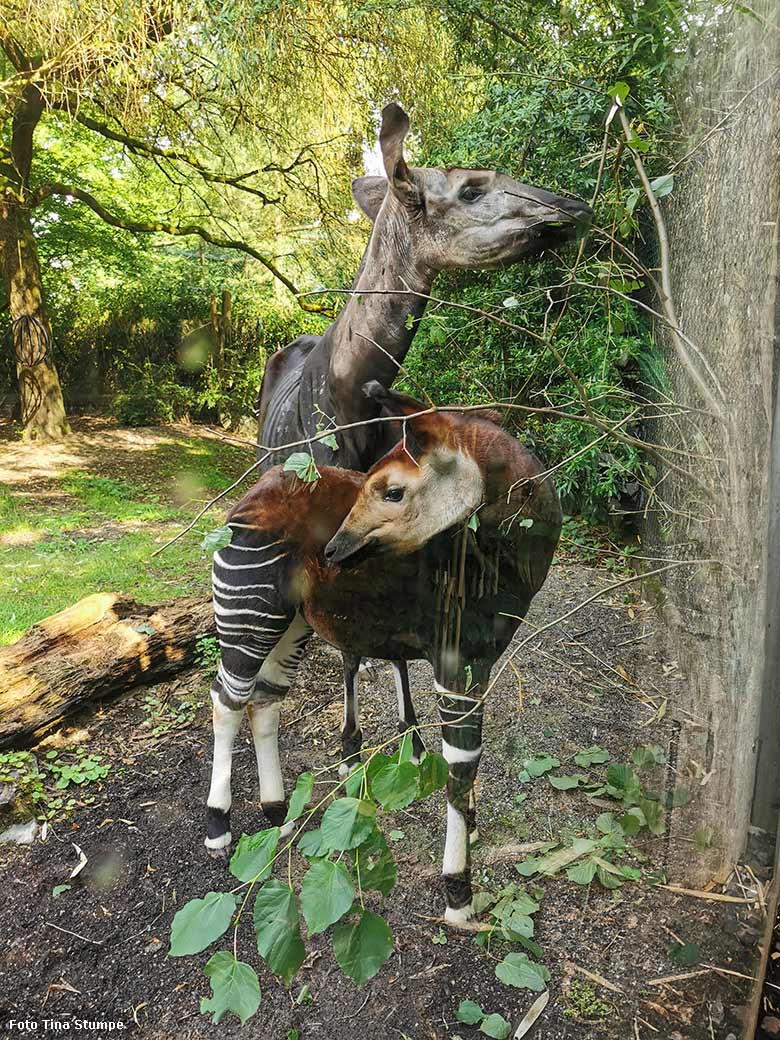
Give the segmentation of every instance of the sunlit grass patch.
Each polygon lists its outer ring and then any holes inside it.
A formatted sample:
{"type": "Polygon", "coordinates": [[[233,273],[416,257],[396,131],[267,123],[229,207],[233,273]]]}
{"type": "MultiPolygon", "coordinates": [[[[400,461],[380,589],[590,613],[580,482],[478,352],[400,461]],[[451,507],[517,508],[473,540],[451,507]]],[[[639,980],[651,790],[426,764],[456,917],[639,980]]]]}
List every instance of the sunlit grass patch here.
{"type": "Polygon", "coordinates": [[[176,439],[141,452],[131,472],[116,471],[116,461],[108,451],[104,462],[97,462],[94,471],[73,470],[55,479],[10,488],[0,486],[0,645],[15,641],[33,624],[94,592],[118,592],[152,603],[207,591],[211,557],[200,548],[201,533],[223,522],[224,508],[206,516],[198,532],[194,532],[152,559],[152,553],[208,499],[227,486],[251,463],[251,454],[221,442],[194,437],[176,439]]]}
{"type": "Polygon", "coordinates": [[[36,621],[69,606],[82,597],[96,592],[112,591],[130,595],[142,602],[156,602],[207,591],[211,561],[195,541],[180,540],[158,557],[151,558],[151,554],[158,546],[159,532],[137,531],[111,541],[97,542],[84,539],[56,539],[33,546],[17,547],[0,553],[0,643],[14,642],[36,621]]]}

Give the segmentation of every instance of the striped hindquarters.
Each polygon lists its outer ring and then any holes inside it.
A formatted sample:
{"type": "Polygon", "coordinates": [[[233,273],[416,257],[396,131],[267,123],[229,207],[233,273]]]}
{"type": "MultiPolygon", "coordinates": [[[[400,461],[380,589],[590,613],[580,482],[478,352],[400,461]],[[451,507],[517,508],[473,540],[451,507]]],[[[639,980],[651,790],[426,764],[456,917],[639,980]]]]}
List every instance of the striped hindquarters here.
{"type": "Polygon", "coordinates": [[[284,638],[296,618],[295,606],[285,601],[284,592],[286,564],[290,554],[288,545],[261,528],[237,521],[230,521],[228,525],[233,533],[231,543],[214,554],[212,573],[212,591],[217,631],[221,650],[221,658],[214,690],[226,706],[235,707],[245,704],[257,693],[270,697],[284,697],[301,655],[292,663],[292,647],[283,646],[291,641],[284,638]],[[292,667],[280,668],[279,650],[284,650],[283,657],[292,667]]]}

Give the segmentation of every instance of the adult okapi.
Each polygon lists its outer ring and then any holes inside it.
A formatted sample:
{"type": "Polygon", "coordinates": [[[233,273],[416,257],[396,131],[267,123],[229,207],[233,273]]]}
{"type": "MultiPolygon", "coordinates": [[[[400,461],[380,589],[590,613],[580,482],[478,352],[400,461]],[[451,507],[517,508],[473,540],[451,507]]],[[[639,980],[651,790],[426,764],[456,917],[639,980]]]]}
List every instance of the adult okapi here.
{"type": "Polygon", "coordinates": [[[221,661],[213,688],[215,748],[207,812],[207,848],[225,856],[230,845],[231,765],[233,743],[246,706],[253,732],[264,812],[273,822],[282,823],[285,806],[277,739],[280,703],[292,683],[301,651],[295,635],[303,624],[346,653],[355,668],[361,656],[400,661],[427,659],[433,666],[442,730],[442,748],[449,770],[447,828],[443,865],[449,923],[465,926],[472,914],[469,841],[475,830],[473,787],[481,752],[483,701],[493,664],[505,650],[547,574],[560,531],[561,513],[557,495],[539,460],[499,426],[494,412],[424,412],[426,405],[373,383],[364,388],[368,399],[404,421],[405,437],[365,474],[324,465],[314,486],[277,466],[265,474],[228,516],[232,542],[214,555],[213,588],[221,661]]]}
{"type": "MultiPolygon", "coordinates": [[[[320,336],[304,335],[273,355],[267,363],[259,398],[259,442],[262,451],[316,436],[327,416],[340,426],[375,418],[381,414],[381,403],[361,393],[362,385],[373,380],[390,387],[411,345],[436,274],[449,269],[489,269],[512,264],[559,244],[587,225],[592,210],[580,200],[560,196],[522,183],[494,170],[411,168],[404,159],[403,146],[410,124],[402,108],[393,102],[382,111],[380,145],[386,176],[357,177],[352,186],[355,201],[374,226],[348,301],[334,323],[320,336]]],[[[382,422],[337,432],[338,451],[319,441],[313,441],[310,450],[317,463],[365,471],[398,439],[397,429],[382,422]]],[[[344,731],[353,733],[352,744],[359,743],[356,700],[358,660],[345,656],[345,692],[344,731]]],[[[407,671],[401,661],[393,663],[402,729],[413,721],[407,671]]],[[[291,665],[302,652],[311,629],[298,618],[287,637],[291,665]]],[[[271,454],[261,469],[268,469],[291,453],[286,448],[271,454]]]]}

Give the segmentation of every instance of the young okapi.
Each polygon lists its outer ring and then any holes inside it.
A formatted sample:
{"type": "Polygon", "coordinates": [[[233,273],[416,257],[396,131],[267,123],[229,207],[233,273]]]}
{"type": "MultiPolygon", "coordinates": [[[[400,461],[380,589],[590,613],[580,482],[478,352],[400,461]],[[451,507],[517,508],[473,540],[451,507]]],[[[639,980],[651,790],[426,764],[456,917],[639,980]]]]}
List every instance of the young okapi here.
{"type": "MultiPolygon", "coordinates": [[[[535,456],[497,425],[496,413],[447,411],[415,416],[427,406],[370,382],[365,393],[403,421],[405,437],[366,474],[324,466],[314,487],[276,466],[237,505],[227,521],[233,533],[231,543],[214,555],[214,603],[222,654],[212,693],[214,708],[214,763],[208,802],[206,847],[224,856],[231,841],[229,817],[232,745],[246,706],[257,755],[262,806],[271,823],[280,823],[286,809],[277,742],[280,701],[287,695],[311,629],[343,652],[352,665],[352,682],[362,656],[403,662],[426,658],[433,666],[442,730],[443,753],[449,767],[447,828],[443,866],[449,923],[464,924],[471,916],[469,837],[476,831],[473,787],[481,752],[483,701],[492,666],[506,648],[546,576],[560,534],[561,512],[555,489],[535,456]]],[[[352,718],[346,711],[342,739],[345,757],[359,753],[360,741],[355,702],[352,718]]]]}
{"type": "MultiPolygon", "coordinates": [[[[342,427],[379,416],[383,402],[360,392],[366,382],[376,380],[389,387],[396,377],[416,333],[437,274],[452,269],[486,270],[513,264],[563,244],[588,225],[592,210],[579,199],[563,196],[523,183],[494,169],[422,168],[408,166],[403,147],[411,125],[402,107],[392,102],[383,109],[379,143],[386,176],[364,176],[353,180],[352,191],[357,205],[374,227],[353,286],[353,292],[334,323],[320,335],[304,335],[274,354],[267,362],[259,399],[259,445],[279,449],[265,462],[266,469],[288,456],[284,445],[315,437],[326,416],[342,427]]],[[[388,424],[359,425],[337,433],[338,451],[321,441],[312,441],[311,450],[317,464],[367,471],[395,442],[397,435],[388,424]]],[[[411,718],[406,665],[399,661],[394,668],[402,720],[411,718]]],[[[354,715],[357,686],[350,661],[345,658],[345,715],[354,715]]]]}

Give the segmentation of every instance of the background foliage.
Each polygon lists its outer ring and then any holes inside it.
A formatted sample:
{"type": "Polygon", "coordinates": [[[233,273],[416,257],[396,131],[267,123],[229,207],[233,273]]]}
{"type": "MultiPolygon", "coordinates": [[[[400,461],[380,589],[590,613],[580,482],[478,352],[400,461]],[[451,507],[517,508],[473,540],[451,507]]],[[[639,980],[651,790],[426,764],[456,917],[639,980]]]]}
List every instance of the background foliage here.
{"type": "MultiPolygon", "coordinates": [[[[184,166],[140,156],[124,143],[96,136],[54,104],[38,131],[34,181],[65,180],[99,194],[106,207],[137,219],[207,215],[211,227],[260,247],[299,289],[349,286],[368,232],[352,208],[348,187],[375,141],[378,107],[395,95],[412,114],[411,159],[418,164],[496,167],[533,184],[590,198],[596,186],[610,83],[623,80],[630,89],[630,109],[650,173],[661,173],[672,138],[669,88],[692,33],[701,29],[697,11],[674,0],[514,3],[507,0],[483,8],[473,0],[443,0],[423,7],[387,0],[342,4],[243,2],[215,11],[196,9],[135,69],[130,61],[102,69],[103,109],[125,129],[161,146],[188,144],[202,160],[220,154],[234,170],[261,170],[263,198],[207,182],[184,166]],[[188,75],[197,86],[195,111],[166,102],[185,94],[188,75]],[[157,91],[144,90],[144,76],[160,79],[157,91]],[[160,61],[174,62],[162,76],[160,61]]],[[[233,423],[251,413],[267,356],[299,333],[324,328],[325,318],[305,313],[263,266],[245,255],[190,239],[135,233],[111,227],[71,199],[52,197],[35,210],[35,229],[43,264],[65,397],[71,410],[113,410],[123,423],[150,423],[183,417],[233,423]],[[210,299],[226,288],[233,296],[233,336],[218,366],[209,322],[210,299]]],[[[589,244],[578,269],[581,280],[606,286],[602,292],[566,285],[571,258],[549,257],[505,272],[443,276],[434,290],[441,298],[494,312],[536,332],[557,321],[556,344],[605,419],[624,419],[654,370],[651,331],[630,304],[607,291],[619,258],[603,239],[589,244]]],[[[572,383],[551,352],[534,339],[478,314],[430,307],[407,363],[408,374],[441,403],[501,399],[523,404],[565,406],[573,400],[572,383]]],[[[637,504],[639,482],[653,477],[629,445],[600,443],[564,467],[557,477],[568,509],[599,519],[637,504]]],[[[595,222],[641,248],[638,216],[624,209],[632,185],[618,150],[610,144],[595,222]]],[[[577,423],[533,420],[522,431],[552,465],[594,441],[594,431],[577,423]]],[[[48,0],[28,26],[16,11],[16,27],[30,46],[51,43],[70,5],[48,0]]],[[[10,349],[4,350],[0,373],[6,408],[14,406],[14,376],[10,349]]],[[[77,22],[101,12],[79,10],[77,22]]]]}

